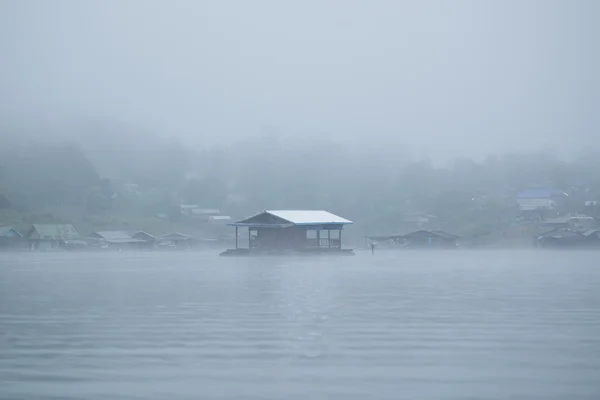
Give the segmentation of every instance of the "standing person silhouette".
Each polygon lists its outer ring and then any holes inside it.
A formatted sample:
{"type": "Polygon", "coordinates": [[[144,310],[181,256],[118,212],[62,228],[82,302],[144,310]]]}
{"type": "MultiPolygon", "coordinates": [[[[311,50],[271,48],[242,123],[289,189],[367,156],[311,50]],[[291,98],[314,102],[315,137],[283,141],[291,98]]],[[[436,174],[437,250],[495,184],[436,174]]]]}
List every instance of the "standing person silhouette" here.
{"type": "Polygon", "coordinates": [[[370,246],[371,246],[372,254],[373,255],[374,255],[375,245],[375,244],[373,241],[370,246]]]}

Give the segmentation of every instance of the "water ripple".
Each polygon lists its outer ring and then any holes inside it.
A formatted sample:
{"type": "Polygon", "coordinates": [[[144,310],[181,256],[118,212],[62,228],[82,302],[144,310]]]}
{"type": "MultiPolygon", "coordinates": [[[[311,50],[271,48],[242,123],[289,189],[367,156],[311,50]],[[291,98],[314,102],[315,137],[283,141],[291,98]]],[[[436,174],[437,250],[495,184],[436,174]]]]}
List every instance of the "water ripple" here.
{"type": "Polygon", "coordinates": [[[396,399],[597,399],[600,389],[600,269],[594,266],[596,253],[494,252],[400,253],[335,260],[251,259],[229,260],[201,254],[46,254],[0,255],[0,399],[396,399]]]}

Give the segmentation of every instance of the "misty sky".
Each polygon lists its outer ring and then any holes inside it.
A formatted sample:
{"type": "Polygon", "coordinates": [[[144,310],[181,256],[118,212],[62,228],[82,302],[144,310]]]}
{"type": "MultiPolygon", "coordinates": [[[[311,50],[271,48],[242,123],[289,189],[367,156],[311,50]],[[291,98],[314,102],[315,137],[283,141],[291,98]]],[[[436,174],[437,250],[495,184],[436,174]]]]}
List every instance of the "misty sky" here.
{"type": "Polygon", "coordinates": [[[600,2],[595,0],[535,1],[422,1],[344,0],[254,1],[45,0],[0,0],[0,103],[4,118],[26,121],[68,121],[88,118],[118,121],[180,138],[193,146],[250,137],[266,130],[292,135],[327,135],[339,139],[403,145],[435,157],[482,154],[491,151],[546,147],[575,149],[590,144],[600,145],[599,27],[600,2]]]}

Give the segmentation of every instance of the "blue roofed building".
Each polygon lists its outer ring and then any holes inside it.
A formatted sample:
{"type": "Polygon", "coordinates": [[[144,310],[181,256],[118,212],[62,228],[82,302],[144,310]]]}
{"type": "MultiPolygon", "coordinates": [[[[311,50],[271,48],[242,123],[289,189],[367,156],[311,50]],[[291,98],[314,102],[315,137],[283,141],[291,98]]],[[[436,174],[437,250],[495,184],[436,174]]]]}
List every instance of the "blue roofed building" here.
{"type": "Polygon", "coordinates": [[[518,192],[516,200],[521,216],[534,216],[542,218],[549,213],[557,209],[562,201],[567,196],[564,192],[551,188],[531,188],[518,192]]]}

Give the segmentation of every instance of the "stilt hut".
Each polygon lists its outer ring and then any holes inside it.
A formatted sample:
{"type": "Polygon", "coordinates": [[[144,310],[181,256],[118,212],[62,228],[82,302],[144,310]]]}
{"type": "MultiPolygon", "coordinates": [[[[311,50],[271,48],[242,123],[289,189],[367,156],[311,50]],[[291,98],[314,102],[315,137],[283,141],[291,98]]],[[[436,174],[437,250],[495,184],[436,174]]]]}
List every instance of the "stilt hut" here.
{"type": "Polygon", "coordinates": [[[234,226],[236,231],[235,236],[235,249],[230,249],[220,254],[224,256],[247,255],[287,254],[335,254],[354,255],[352,249],[342,249],[342,234],[344,226],[353,222],[323,210],[267,210],[228,225],[234,226]],[[247,240],[242,239],[244,228],[247,228],[247,240]]]}

